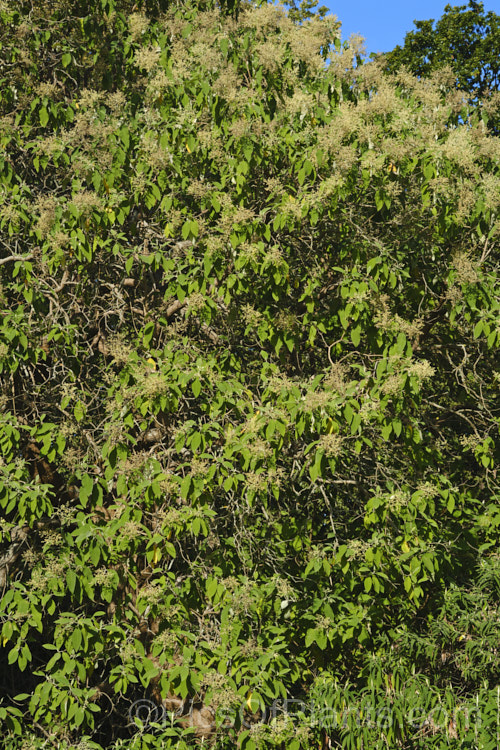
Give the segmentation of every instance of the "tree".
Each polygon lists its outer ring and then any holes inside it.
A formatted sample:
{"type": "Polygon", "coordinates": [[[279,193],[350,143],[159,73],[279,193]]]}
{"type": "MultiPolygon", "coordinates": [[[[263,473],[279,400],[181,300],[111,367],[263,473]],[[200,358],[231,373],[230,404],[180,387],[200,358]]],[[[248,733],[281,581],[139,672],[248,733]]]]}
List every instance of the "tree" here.
{"type": "Polygon", "coordinates": [[[34,6],[6,0],[1,6],[0,235],[1,312],[0,317],[0,545],[0,723],[8,748],[187,748],[209,734],[218,747],[307,749],[327,736],[340,747],[440,747],[489,741],[497,720],[499,568],[498,456],[498,140],[452,91],[404,72],[385,77],[378,62],[356,66],[356,49],[335,47],[339,24],[329,17],[294,18],[270,4],[240,3],[238,18],[215,3],[169,4],[161,11],[122,3],[34,6]]]}
{"type": "MultiPolygon", "coordinates": [[[[415,21],[416,30],[410,32],[406,35],[404,44],[381,56],[388,72],[395,72],[403,66],[419,77],[427,77],[445,67],[451,69],[457,87],[470,95],[474,104],[483,103],[494,92],[498,92],[500,83],[500,17],[492,11],[485,13],[483,3],[470,0],[468,6],[446,6],[442,17],[436,22],[432,19],[421,21],[415,21]]],[[[494,98],[494,109],[498,112],[498,98],[494,98]]]]}
{"type": "Polygon", "coordinates": [[[301,23],[299,22],[318,16],[322,19],[328,12],[328,8],[325,6],[318,8],[318,4],[317,0],[301,0],[301,1],[297,8],[297,0],[291,0],[283,4],[288,8],[288,17],[295,22],[301,23]]]}

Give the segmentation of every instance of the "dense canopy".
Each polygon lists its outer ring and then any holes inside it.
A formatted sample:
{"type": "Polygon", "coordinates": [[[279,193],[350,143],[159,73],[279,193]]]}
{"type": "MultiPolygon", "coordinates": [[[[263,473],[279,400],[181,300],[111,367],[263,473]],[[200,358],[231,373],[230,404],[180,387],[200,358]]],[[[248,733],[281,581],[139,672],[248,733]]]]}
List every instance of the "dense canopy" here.
{"type": "Polygon", "coordinates": [[[497,731],[500,595],[498,437],[499,417],[499,142],[485,127],[487,104],[477,111],[451,75],[419,78],[404,70],[387,76],[380,61],[361,64],[356,39],[341,47],[337,19],[267,4],[161,3],[1,0],[0,5],[0,509],[0,726],[9,749],[189,748],[201,742],[227,748],[379,748],[486,747],[497,731]]]}
{"type": "Polygon", "coordinates": [[[492,11],[485,12],[483,3],[475,0],[469,0],[468,5],[453,6],[446,5],[442,17],[436,21],[432,19],[415,21],[415,29],[406,34],[404,44],[381,56],[386,69],[394,73],[403,67],[418,76],[428,77],[445,67],[452,72],[457,87],[467,92],[470,101],[477,107],[486,105],[483,119],[488,122],[489,128],[498,135],[500,122],[500,16],[492,11]]]}

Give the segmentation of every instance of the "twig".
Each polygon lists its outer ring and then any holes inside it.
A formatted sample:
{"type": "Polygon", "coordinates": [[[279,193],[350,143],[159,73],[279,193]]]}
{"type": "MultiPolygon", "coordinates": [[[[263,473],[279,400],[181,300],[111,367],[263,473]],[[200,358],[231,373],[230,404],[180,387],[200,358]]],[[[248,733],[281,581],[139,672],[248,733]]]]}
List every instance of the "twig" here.
{"type": "Polygon", "coordinates": [[[181,302],[181,301],[177,299],[168,307],[166,313],[166,317],[168,318],[175,314],[175,313],[183,308],[187,305],[187,301],[181,302]]]}
{"type": "Polygon", "coordinates": [[[20,553],[23,545],[28,537],[29,529],[28,525],[21,527],[16,527],[11,530],[11,544],[7,550],[0,556],[0,588],[4,588],[6,584],[10,568],[13,565],[20,553]]]}
{"type": "Polygon", "coordinates": [[[25,256],[21,255],[13,255],[0,259],[0,265],[2,265],[12,261],[26,261],[31,260],[34,256],[32,253],[25,256]]]}

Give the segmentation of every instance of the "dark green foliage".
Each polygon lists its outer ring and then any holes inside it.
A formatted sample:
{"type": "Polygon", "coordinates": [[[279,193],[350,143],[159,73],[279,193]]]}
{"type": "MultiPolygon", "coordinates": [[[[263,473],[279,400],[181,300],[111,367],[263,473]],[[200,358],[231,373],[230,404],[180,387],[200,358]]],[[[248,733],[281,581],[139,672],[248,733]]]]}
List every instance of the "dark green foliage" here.
{"type": "MultiPolygon", "coordinates": [[[[427,77],[445,67],[451,69],[457,87],[465,92],[469,96],[472,103],[483,104],[493,92],[498,92],[500,84],[500,17],[492,11],[485,12],[483,3],[470,0],[468,6],[446,6],[442,17],[436,22],[432,19],[414,22],[417,29],[406,34],[404,45],[400,46],[382,56],[386,71],[395,72],[403,66],[419,77],[427,77]]],[[[494,113],[494,121],[489,124],[496,127],[498,120],[498,99],[496,99],[489,120],[494,113]]],[[[485,106],[485,112],[492,108],[485,106]]]]}
{"type": "Polygon", "coordinates": [[[500,17],[492,11],[485,13],[483,3],[470,0],[469,5],[456,6],[446,5],[443,16],[435,23],[433,19],[422,21],[415,21],[416,30],[407,33],[403,47],[398,46],[384,56],[389,70],[394,71],[404,65],[416,75],[425,76],[445,65],[451,67],[456,76],[458,87],[467,92],[474,92],[480,97],[499,88],[500,60],[500,17]]]}
{"type": "Polygon", "coordinates": [[[299,23],[305,20],[312,18],[317,15],[322,18],[328,13],[328,8],[325,6],[318,8],[318,4],[317,0],[303,0],[299,3],[295,0],[291,0],[291,2],[286,2],[285,4],[289,9],[288,16],[294,21],[299,23]]]}

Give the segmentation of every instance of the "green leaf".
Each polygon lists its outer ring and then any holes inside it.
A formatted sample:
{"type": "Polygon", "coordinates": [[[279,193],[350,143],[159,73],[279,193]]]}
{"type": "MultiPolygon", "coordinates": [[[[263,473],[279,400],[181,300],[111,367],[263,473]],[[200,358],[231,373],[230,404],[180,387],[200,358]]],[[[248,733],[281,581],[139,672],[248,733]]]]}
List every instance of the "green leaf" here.
{"type": "Polygon", "coordinates": [[[318,450],[315,455],[315,459],[314,464],[310,466],[309,471],[310,478],[314,482],[317,478],[322,476],[322,461],[324,454],[322,450],[318,450]]]}
{"type": "Polygon", "coordinates": [[[392,423],[388,423],[388,424],[383,425],[381,430],[382,436],[386,441],[389,440],[393,427],[392,423]]]}
{"type": "Polygon", "coordinates": [[[85,414],[85,408],[82,402],[78,400],[74,407],[73,412],[74,417],[77,422],[81,422],[84,418],[85,414]]]}
{"type": "Polygon", "coordinates": [[[401,420],[395,418],[392,422],[392,429],[397,437],[399,437],[401,433],[402,429],[402,424],[401,420]]]}
{"type": "Polygon", "coordinates": [[[217,591],[218,587],[218,582],[216,578],[212,578],[207,581],[206,588],[206,592],[209,599],[213,599],[217,591]]]}
{"type": "Polygon", "coordinates": [[[165,541],[165,547],[166,551],[171,558],[176,558],[177,554],[175,547],[171,542],[167,541],[165,541]]]}
{"type": "Polygon", "coordinates": [[[180,492],[182,499],[186,500],[189,494],[189,493],[191,486],[192,478],[191,480],[191,475],[187,474],[182,481],[180,488],[180,492]]]}
{"type": "Polygon", "coordinates": [[[41,126],[44,127],[48,124],[49,119],[49,115],[47,110],[46,107],[41,107],[39,111],[39,118],[41,126]]]}
{"type": "Polygon", "coordinates": [[[351,340],[354,346],[356,347],[359,345],[361,336],[361,325],[359,325],[355,327],[357,328],[352,329],[351,332],[351,340]]]}
{"type": "Polygon", "coordinates": [[[19,655],[19,648],[16,646],[9,651],[8,656],[8,663],[9,665],[13,664],[18,661],[19,655]]]}
{"type": "Polygon", "coordinates": [[[433,555],[430,553],[425,553],[421,558],[424,565],[427,569],[431,575],[431,577],[434,577],[435,570],[434,568],[433,555]]]}
{"type": "Polygon", "coordinates": [[[306,634],[305,643],[306,647],[310,647],[311,643],[316,643],[321,650],[325,649],[327,645],[327,635],[323,629],[319,628],[313,628],[308,630],[306,634]]]}
{"type": "Polygon", "coordinates": [[[356,434],[358,432],[360,425],[361,427],[362,418],[361,414],[357,413],[354,413],[350,424],[350,430],[352,435],[356,434]]]}
{"type": "Polygon", "coordinates": [[[190,221],[186,221],[183,225],[182,228],[181,233],[184,240],[187,240],[190,235],[190,231],[191,223],[190,221]]]}
{"type": "Polygon", "coordinates": [[[69,592],[74,593],[76,585],[77,580],[77,576],[75,570],[69,567],[66,573],[66,581],[68,586],[69,592]]]}
{"type": "Polygon", "coordinates": [[[266,428],[266,440],[270,441],[272,438],[275,432],[277,426],[275,420],[270,420],[267,425],[266,428]]]}
{"type": "Polygon", "coordinates": [[[81,481],[81,487],[79,495],[80,502],[85,506],[93,492],[94,482],[91,476],[87,474],[83,474],[81,481]]]}

